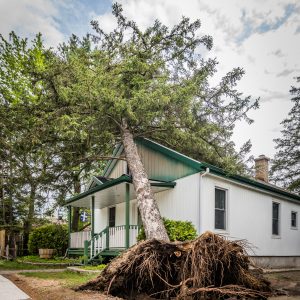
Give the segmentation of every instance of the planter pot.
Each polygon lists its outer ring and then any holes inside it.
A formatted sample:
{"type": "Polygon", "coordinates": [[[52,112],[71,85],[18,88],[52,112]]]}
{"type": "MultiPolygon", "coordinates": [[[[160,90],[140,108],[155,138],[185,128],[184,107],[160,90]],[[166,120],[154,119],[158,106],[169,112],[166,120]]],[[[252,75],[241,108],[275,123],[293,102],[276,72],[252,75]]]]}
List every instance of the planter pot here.
{"type": "Polygon", "coordinates": [[[45,258],[45,259],[49,258],[48,259],[53,257],[55,249],[39,249],[39,254],[40,258],[45,258]]]}

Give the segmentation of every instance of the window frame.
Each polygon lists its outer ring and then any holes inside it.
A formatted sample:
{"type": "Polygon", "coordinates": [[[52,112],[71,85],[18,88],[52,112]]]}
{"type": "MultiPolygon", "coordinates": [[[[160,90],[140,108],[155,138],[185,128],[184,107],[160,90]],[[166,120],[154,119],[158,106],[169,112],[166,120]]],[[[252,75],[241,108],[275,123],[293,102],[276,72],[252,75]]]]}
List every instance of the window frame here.
{"type": "Polygon", "coordinates": [[[276,201],[272,201],[272,225],[271,230],[273,239],[274,238],[280,238],[281,236],[281,203],[276,201]],[[276,235],[273,231],[273,221],[277,219],[274,218],[273,211],[273,206],[274,204],[278,205],[278,211],[277,228],[278,226],[277,230],[278,232],[276,235]]]}
{"type": "Polygon", "coordinates": [[[227,232],[228,230],[228,189],[216,185],[215,187],[214,185],[214,230],[218,231],[227,232]],[[216,190],[219,190],[224,191],[225,195],[224,209],[223,210],[218,208],[216,208],[216,190]],[[217,228],[216,225],[216,210],[220,211],[224,211],[224,228],[217,228]]]}
{"type": "Polygon", "coordinates": [[[291,224],[290,222],[291,229],[296,230],[298,229],[298,213],[297,211],[293,211],[292,209],[291,214],[291,224]],[[292,215],[295,214],[295,226],[292,225],[293,220],[292,215]]]}

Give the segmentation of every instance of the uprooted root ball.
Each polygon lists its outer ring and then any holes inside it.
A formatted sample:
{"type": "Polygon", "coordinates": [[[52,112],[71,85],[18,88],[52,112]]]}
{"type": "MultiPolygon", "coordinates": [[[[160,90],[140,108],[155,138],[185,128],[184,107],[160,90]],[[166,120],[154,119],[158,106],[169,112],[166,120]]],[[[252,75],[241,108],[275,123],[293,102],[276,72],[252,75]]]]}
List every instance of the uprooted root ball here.
{"type": "Polygon", "coordinates": [[[116,296],[133,299],[138,294],[146,294],[155,298],[166,299],[173,297],[181,299],[220,298],[226,297],[259,298],[266,298],[271,292],[270,284],[262,278],[249,271],[250,263],[242,241],[234,242],[210,232],[206,232],[193,241],[182,243],[168,243],[156,240],[147,240],[137,244],[112,261],[97,278],[79,287],[78,289],[100,290],[116,296]]]}

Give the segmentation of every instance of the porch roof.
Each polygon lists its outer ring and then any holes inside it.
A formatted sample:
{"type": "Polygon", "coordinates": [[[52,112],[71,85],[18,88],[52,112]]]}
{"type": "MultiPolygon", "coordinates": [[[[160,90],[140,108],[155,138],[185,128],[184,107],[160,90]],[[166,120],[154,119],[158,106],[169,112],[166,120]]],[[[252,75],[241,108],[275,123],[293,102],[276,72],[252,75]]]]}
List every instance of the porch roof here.
{"type": "MultiPolygon", "coordinates": [[[[95,208],[101,208],[120,203],[125,202],[126,188],[126,184],[129,184],[129,194],[130,200],[135,199],[136,195],[132,183],[132,178],[127,175],[123,175],[118,178],[105,182],[71,198],[66,201],[66,206],[83,207],[91,207],[91,196],[94,195],[95,197],[95,208]]],[[[170,181],[172,182],[157,181],[153,180],[150,181],[153,192],[155,193],[169,189],[175,187],[176,182],[170,181]]]]}

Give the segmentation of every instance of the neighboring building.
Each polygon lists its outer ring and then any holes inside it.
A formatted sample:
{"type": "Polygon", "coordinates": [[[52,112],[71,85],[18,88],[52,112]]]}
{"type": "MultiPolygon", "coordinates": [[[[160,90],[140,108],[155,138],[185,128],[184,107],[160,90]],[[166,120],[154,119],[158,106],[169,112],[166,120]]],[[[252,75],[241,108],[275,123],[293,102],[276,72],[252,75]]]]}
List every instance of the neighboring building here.
{"type": "MultiPolygon", "coordinates": [[[[199,234],[208,230],[228,237],[232,239],[246,239],[254,251],[250,253],[260,265],[278,267],[300,267],[300,237],[299,230],[300,196],[268,183],[268,158],[261,156],[256,160],[256,180],[236,175],[228,175],[221,169],[203,162],[197,161],[148,139],[138,139],[136,142],[140,156],[151,182],[152,188],[162,216],[170,219],[187,221],[191,221],[195,226],[199,234]]],[[[109,161],[102,177],[94,177],[87,191],[75,196],[67,201],[66,206],[85,207],[91,209],[91,232],[70,233],[70,253],[83,253],[84,240],[89,240],[85,246],[90,258],[100,255],[114,255],[122,249],[127,248],[135,243],[140,220],[130,175],[125,160],[113,160],[109,161]]],[[[123,152],[123,146],[121,145],[114,150],[114,157],[121,157],[123,152]]]]}

